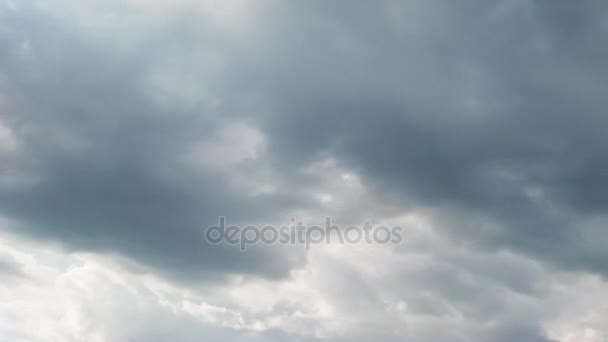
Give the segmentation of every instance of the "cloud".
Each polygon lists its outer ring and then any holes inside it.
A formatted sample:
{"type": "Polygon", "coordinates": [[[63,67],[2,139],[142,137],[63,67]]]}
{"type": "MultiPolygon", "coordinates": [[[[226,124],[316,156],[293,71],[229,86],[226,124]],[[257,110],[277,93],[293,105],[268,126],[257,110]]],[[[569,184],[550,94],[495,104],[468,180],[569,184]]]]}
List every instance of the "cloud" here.
{"type": "Polygon", "coordinates": [[[601,341],[607,329],[595,317],[604,309],[594,304],[605,295],[602,277],[608,274],[605,225],[608,203],[605,153],[606,61],[604,4],[549,1],[446,1],[308,2],[180,1],[8,1],[0,1],[0,203],[1,231],[17,236],[0,252],[0,277],[11,278],[1,293],[11,304],[2,307],[0,335],[11,340],[163,341],[179,330],[181,341],[208,338],[231,341],[248,339],[273,340],[560,341],[601,341]],[[281,224],[293,217],[315,224],[330,216],[346,226],[368,220],[402,225],[407,233],[401,246],[322,246],[308,253],[298,246],[256,246],[244,253],[228,246],[205,243],[202,230],[221,216],[241,225],[281,224]],[[582,295],[562,282],[578,284],[593,294],[582,295]],[[43,301],[49,310],[30,309],[43,301]],[[589,317],[575,318],[589,306],[589,317]],[[576,307],[563,313],[564,304],[576,307]]]}
{"type": "Polygon", "coordinates": [[[559,337],[592,331],[599,337],[604,329],[599,321],[583,320],[573,325],[570,320],[584,310],[600,314],[587,306],[588,298],[577,295],[581,288],[589,289],[589,293],[602,296],[605,286],[596,280],[581,277],[571,286],[552,286],[566,280],[538,263],[516,255],[474,252],[463,247],[458,248],[432,230],[432,226],[411,227],[412,244],[420,246],[426,243],[427,249],[395,249],[384,246],[317,246],[310,253],[307,265],[283,279],[268,279],[243,275],[224,282],[183,284],[149,272],[135,272],[115,258],[94,253],[78,253],[4,234],[1,239],[0,253],[11,258],[25,275],[17,281],[3,282],[0,288],[0,298],[4,304],[0,309],[0,336],[22,341],[145,341],[172,338],[187,341],[203,338],[215,338],[222,341],[368,341],[378,337],[392,342],[412,337],[422,341],[506,341],[515,339],[547,341],[545,329],[559,337]],[[497,268],[520,283],[543,287],[543,295],[514,283],[496,278],[497,268]],[[572,310],[555,310],[564,305],[572,310]],[[436,250],[444,250],[443,255],[437,255],[436,250]],[[470,266],[463,259],[473,260],[470,266]],[[448,267],[453,269],[449,274],[444,269],[448,267]]]}
{"type": "MultiPolygon", "coordinates": [[[[302,262],[302,255],[280,259],[273,250],[266,249],[246,255],[204,244],[201,231],[223,214],[235,220],[273,217],[301,199],[288,197],[281,193],[256,193],[258,183],[254,177],[239,174],[239,169],[260,170],[264,162],[243,134],[258,142],[264,137],[250,123],[228,122],[203,98],[180,108],[181,94],[173,95],[172,90],[156,89],[150,93],[149,75],[169,66],[172,77],[181,69],[171,61],[188,40],[179,43],[176,50],[166,51],[154,45],[152,37],[137,42],[136,34],[123,36],[117,46],[109,46],[103,36],[109,29],[102,27],[93,32],[82,32],[79,24],[72,21],[62,22],[55,12],[26,4],[14,10],[5,10],[2,14],[8,24],[2,39],[5,46],[2,67],[6,74],[4,85],[9,102],[4,118],[23,148],[10,166],[32,181],[3,184],[0,200],[3,214],[24,223],[19,228],[36,236],[57,238],[72,248],[118,251],[143,262],[186,277],[200,278],[202,269],[221,272],[228,270],[265,273],[269,276],[279,276],[302,262]],[[27,58],[20,56],[15,49],[26,40],[30,47],[27,58]],[[156,103],[158,92],[176,102],[156,103]],[[131,43],[146,45],[139,52],[131,43]],[[226,165],[218,170],[204,164],[226,165]],[[203,146],[198,155],[193,152],[197,146],[203,146]],[[226,141],[217,140],[217,135],[225,135],[226,141]]],[[[132,20],[126,12],[114,20],[126,24],[132,20]]],[[[90,14],[84,13],[81,19],[88,20],[90,14]]]]}
{"type": "Polygon", "coordinates": [[[606,53],[597,41],[603,25],[593,6],[581,6],[572,12],[547,2],[492,3],[473,1],[457,6],[441,2],[413,2],[401,6],[389,1],[373,6],[330,6],[314,3],[299,9],[307,20],[278,20],[269,34],[270,46],[245,66],[244,74],[259,69],[263,92],[273,94],[275,112],[263,119],[270,152],[296,170],[326,156],[332,157],[341,166],[357,173],[378,192],[405,206],[437,207],[446,212],[456,211],[461,220],[446,228],[466,240],[483,233],[483,228],[461,229],[482,217],[481,224],[500,227],[499,233],[473,238],[490,246],[513,249],[540,257],[565,267],[583,268],[604,273],[606,254],[590,248],[583,227],[589,216],[604,216],[606,206],[604,164],[597,156],[604,155],[606,143],[603,132],[605,99],[598,90],[605,88],[605,75],[595,72],[605,65],[600,56],[606,53]],[[417,22],[408,15],[411,8],[437,19],[417,22]],[[386,9],[395,5],[403,16],[396,18],[386,9]],[[565,244],[577,252],[568,253],[559,247],[565,244]],[[584,35],[585,40],[572,38],[584,35]]]}

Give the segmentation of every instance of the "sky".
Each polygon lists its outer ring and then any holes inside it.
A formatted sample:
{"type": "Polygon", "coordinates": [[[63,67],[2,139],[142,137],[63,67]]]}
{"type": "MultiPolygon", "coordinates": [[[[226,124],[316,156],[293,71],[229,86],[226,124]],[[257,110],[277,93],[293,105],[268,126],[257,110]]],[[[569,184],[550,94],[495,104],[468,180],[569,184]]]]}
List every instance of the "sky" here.
{"type": "Polygon", "coordinates": [[[608,43],[608,2],[597,0],[353,0],[282,1],[278,0],[0,0],[0,341],[23,342],[273,341],[552,342],[608,342],[608,134],[608,43]],[[328,217],[343,227],[369,222],[401,227],[401,243],[319,244],[306,248],[298,244],[257,244],[246,250],[205,240],[204,228],[217,223],[220,215],[234,225],[283,225],[295,220],[318,225],[328,217]]]}

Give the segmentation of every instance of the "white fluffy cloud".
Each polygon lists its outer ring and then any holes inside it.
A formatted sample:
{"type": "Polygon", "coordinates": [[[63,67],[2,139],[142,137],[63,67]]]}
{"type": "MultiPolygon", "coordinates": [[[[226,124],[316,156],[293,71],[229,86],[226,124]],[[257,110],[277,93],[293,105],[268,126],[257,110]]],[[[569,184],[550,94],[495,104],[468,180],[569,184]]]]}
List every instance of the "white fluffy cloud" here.
{"type": "Polygon", "coordinates": [[[376,338],[396,341],[406,338],[434,341],[502,340],[503,330],[516,329],[514,336],[528,340],[542,340],[543,334],[562,342],[601,342],[608,331],[602,320],[606,309],[597,303],[608,295],[608,287],[600,278],[556,272],[528,259],[507,253],[488,253],[472,252],[463,246],[454,246],[433,232],[433,227],[421,217],[409,213],[398,220],[408,227],[408,242],[399,248],[377,245],[345,245],[313,246],[305,268],[292,271],[288,278],[280,280],[238,276],[219,282],[185,285],[157,277],[147,269],[109,255],[69,252],[52,245],[24,240],[13,235],[3,234],[0,249],[2,265],[0,293],[0,336],[11,341],[153,341],[169,338],[185,341],[207,338],[229,341],[251,340],[272,341],[276,338],[287,340],[367,341],[376,338]]]}

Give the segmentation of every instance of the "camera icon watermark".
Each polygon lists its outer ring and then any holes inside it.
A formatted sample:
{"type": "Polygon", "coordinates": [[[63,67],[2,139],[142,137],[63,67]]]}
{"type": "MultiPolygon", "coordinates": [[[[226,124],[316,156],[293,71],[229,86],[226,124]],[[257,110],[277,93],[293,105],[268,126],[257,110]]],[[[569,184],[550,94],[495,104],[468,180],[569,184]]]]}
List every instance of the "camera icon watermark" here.
{"type": "Polygon", "coordinates": [[[269,225],[261,226],[251,225],[243,226],[226,224],[226,217],[220,216],[217,223],[206,228],[204,232],[204,239],[211,244],[226,244],[240,247],[240,251],[246,251],[248,246],[259,244],[271,245],[275,244],[292,245],[302,245],[309,251],[313,245],[338,243],[342,244],[357,244],[361,243],[372,244],[398,244],[402,242],[401,227],[397,226],[388,227],[383,225],[375,226],[368,221],[361,225],[350,225],[344,228],[332,222],[331,217],[325,217],[325,226],[307,225],[292,218],[291,224],[279,226],[269,225]]]}

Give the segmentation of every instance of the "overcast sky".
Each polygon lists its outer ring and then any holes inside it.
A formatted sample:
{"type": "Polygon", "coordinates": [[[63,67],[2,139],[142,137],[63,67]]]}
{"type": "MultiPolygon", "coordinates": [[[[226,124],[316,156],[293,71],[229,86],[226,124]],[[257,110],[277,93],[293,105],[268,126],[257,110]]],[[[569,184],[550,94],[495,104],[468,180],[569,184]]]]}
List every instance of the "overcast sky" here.
{"type": "Polygon", "coordinates": [[[23,342],[273,341],[540,342],[608,342],[608,113],[608,1],[594,0],[305,0],[0,0],[0,341],[23,342]],[[308,252],[299,245],[257,245],[243,252],[233,246],[205,242],[203,229],[217,222],[220,215],[239,225],[286,224],[292,217],[308,223],[322,223],[327,215],[343,226],[369,221],[403,227],[401,244],[315,245],[308,252]]]}

